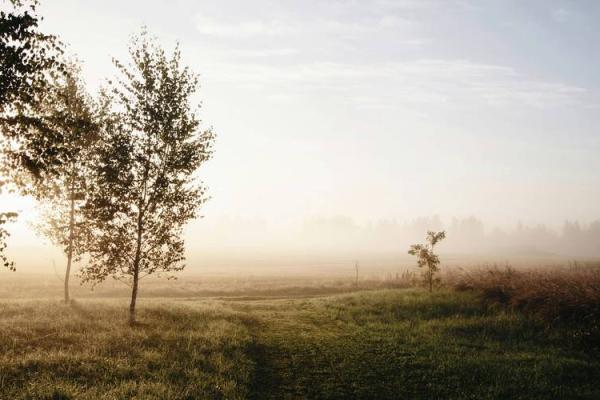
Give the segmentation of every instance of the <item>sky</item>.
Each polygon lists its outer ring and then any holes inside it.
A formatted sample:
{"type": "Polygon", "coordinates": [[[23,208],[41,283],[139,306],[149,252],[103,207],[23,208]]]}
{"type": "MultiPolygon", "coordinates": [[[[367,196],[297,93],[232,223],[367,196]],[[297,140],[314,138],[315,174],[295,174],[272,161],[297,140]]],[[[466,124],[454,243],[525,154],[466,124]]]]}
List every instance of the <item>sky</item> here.
{"type": "Polygon", "coordinates": [[[199,172],[212,197],[202,209],[203,219],[191,223],[187,235],[195,242],[221,246],[209,237],[217,230],[244,232],[256,241],[270,239],[310,219],[342,215],[362,224],[389,218],[404,220],[436,213],[444,218],[476,216],[491,226],[508,227],[520,222],[558,227],[566,220],[589,222],[600,218],[600,101],[599,2],[592,0],[487,0],[477,1],[455,0],[297,0],[293,1],[173,0],[119,1],[45,0],[40,7],[44,30],[58,34],[83,63],[83,73],[92,93],[116,73],[110,57],[126,60],[128,39],[145,25],[167,49],[179,40],[185,60],[201,77],[202,120],[217,133],[214,158],[199,172]]]}

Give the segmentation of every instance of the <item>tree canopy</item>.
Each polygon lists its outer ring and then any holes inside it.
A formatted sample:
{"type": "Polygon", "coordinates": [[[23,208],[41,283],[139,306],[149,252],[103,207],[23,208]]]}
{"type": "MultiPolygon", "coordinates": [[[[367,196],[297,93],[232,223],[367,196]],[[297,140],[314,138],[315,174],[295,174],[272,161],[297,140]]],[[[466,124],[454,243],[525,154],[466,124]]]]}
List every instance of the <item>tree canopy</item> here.
{"type": "Polygon", "coordinates": [[[46,86],[48,71],[55,69],[61,69],[63,65],[61,59],[62,51],[60,43],[55,36],[46,34],[39,31],[39,23],[41,18],[36,11],[37,1],[21,1],[11,0],[0,13],[0,113],[4,113],[8,108],[13,109],[36,102],[41,92],[46,86]]]}

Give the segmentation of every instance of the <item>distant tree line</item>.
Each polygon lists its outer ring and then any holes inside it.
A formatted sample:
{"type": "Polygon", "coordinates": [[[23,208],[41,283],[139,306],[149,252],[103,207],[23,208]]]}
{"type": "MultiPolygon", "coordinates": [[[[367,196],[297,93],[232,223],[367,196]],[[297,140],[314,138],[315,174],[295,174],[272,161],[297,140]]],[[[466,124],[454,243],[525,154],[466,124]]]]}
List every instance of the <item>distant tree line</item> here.
{"type": "MultiPolygon", "coordinates": [[[[359,224],[349,217],[340,216],[307,220],[302,228],[302,242],[305,246],[329,248],[334,243],[337,249],[353,249],[387,251],[398,251],[398,243],[413,243],[421,238],[425,231],[445,231],[448,235],[444,245],[444,252],[461,253],[492,253],[500,255],[555,255],[583,257],[600,257],[600,220],[594,220],[585,224],[575,221],[566,221],[558,227],[552,228],[543,224],[528,225],[523,223],[518,223],[500,228],[485,224],[481,219],[471,216],[463,218],[443,218],[435,215],[415,218],[410,220],[385,219],[359,224]]],[[[219,232],[214,227],[212,231],[219,232]]]]}
{"type": "MultiPolygon", "coordinates": [[[[212,154],[213,132],[200,129],[199,108],[191,100],[198,88],[198,75],[182,64],[179,46],[170,55],[144,30],[132,39],[129,49],[130,61],[114,60],[117,76],[109,81],[95,97],[88,93],[78,64],[65,51],[58,37],[40,32],[36,1],[4,1],[0,17],[0,120],[3,180],[0,184],[4,190],[13,190],[35,199],[42,210],[43,219],[38,226],[39,231],[64,250],[66,261],[64,288],[65,302],[69,302],[69,280],[73,263],[79,261],[82,280],[95,284],[111,277],[132,285],[129,323],[136,324],[136,303],[140,279],[151,274],[169,274],[184,268],[184,244],[182,233],[184,225],[195,217],[206,198],[205,189],[197,180],[196,171],[212,154]]],[[[5,266],[14,270],[14,265],[4,254],[8,232],[4,225],[18,215],[6,210],[0,216],[0,256],[5,266]]]]}

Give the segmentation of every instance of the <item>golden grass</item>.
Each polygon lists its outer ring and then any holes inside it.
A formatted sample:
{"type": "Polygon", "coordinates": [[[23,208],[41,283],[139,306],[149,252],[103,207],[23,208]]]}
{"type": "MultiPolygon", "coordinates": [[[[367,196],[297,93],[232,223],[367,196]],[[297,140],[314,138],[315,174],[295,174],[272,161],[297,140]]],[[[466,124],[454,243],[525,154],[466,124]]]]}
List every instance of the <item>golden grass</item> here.
{"type": "Polygon", "coordinates": [[[457,290],[475,290],[481,293],[482,298],[488,303],[505,305],[514,309],[543,318],[548,323],[565,325],[573,327],[581,327],[579,334],[587,337],[598,344],[600,343],[600,266],[593,264],[572,264],[565,267],[553,267],[524,270],[516,270],[509,267],[480,269],[460,273],[450,278],[450,282],[457,290]]]}

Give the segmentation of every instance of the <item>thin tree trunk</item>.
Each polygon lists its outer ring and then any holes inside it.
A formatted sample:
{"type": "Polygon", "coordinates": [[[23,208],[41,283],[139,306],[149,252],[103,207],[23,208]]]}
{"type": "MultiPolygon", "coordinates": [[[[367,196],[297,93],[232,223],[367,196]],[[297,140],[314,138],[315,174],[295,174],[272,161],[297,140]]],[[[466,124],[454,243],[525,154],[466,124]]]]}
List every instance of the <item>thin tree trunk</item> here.
{"type": "Polygon", "coordinates": [[[67,263],[64,284],[64,299],[65,303],[69,303],[69,283],[73,252],[74,230],[74,222],[75,202],[74,195],[75,194],[71,193],[70,221],[69,224],[69,239],[68,246],[67,263]]]}
{"type": "Polygon", "coordinates": [[[130,304],[129,323],[132,326],[136,324],[136,304],[140,269],[143,234],[144,225],[143,227],[145,211],[144,205],[146,204],[149,167],[150,162],[148,157],[146,162],[143,179],[143,194],[138,203],[137,228],[136,253],[134,258],[133,269],[132,295],[130,304]]]}
{"type": "Polygon", "coordinates": [[[430,269],[429,276],[429,290],[431,294],[432,291],[432,285],[433,277],[433,273],[430,269]]]}
{"type": "Polygon", "coordinates": [[[129,311],[129,324],[132,326],[136,324],[136,304],[138,291],[139,271],[140,258],[141,240],[141,231],[139,231],[138,234],[136,254],[133,267],[133,275],[132,290],[130,306],[129,311]]]}
{"type": "Polygon", "coordinates": [[[136,316],[136,303],[138,290],[138,286],[139,274],[138,267],[135,267],[134,270],[131,299],[129,311],[129,325],[133,326],[137,323],[136,316]]]}
{"type": "Polygon", "coordinates": [[[74,165],[72,165],[70,191],[70,203],[69,226],[68,246],[67,257],[67,263],[65,275],[64,286],[64,300],[67,305],[70,299],[69,296],[69,285],[70,273],[72,264],[73,252],[74,233],[75,195],[74,169],[74,165]]]}
{"type": "Polygon", "coordinates": [[[139,270],[141,258],[141,249],[143,229],[143,213],[140,208],[137,224],[137,236],[136,251],[133,266],[133,272],[132,293],[129,312],[129,324],[132,326],[136,324],[136,304],[138,289],[139,274],[139,270]]]}

